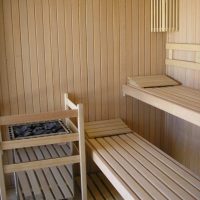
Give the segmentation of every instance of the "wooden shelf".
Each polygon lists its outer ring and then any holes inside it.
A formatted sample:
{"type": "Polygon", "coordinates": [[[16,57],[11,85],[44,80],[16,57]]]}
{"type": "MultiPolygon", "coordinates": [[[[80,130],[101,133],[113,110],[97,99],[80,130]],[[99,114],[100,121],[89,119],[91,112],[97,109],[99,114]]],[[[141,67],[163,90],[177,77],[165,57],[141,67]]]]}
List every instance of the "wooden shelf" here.
{"type": "MultiPolygon", "coordinates": [[[[20,200],[25,199],[46,199],[50,200],[59,199],[64,199],[73,198],[74,194],[73,168],[72,165],[62,165],[64,166],[47,167],[47,168],[17,172],[16,175],[17,185],[19,197],[20,200]]],[[[15,159],[16,163],[25,162],[48,159],[69,156],[72,154],[72,149],[67,145],[49,145],[45,146],[28,148],[18,149],[15,150],[15,159]]]]}
{"type": "Polygon", "coordinates": [[[157,108],[189,122],[198,126],[200,126],[200,92],[197,90],[189,88],[182,86],[164,87],[160,88],[146,88],[146,89],[134,87],[129,85],[123,85],[123,96],[127,95],[135,98],[143,102],[153,106],[157,108]]]}

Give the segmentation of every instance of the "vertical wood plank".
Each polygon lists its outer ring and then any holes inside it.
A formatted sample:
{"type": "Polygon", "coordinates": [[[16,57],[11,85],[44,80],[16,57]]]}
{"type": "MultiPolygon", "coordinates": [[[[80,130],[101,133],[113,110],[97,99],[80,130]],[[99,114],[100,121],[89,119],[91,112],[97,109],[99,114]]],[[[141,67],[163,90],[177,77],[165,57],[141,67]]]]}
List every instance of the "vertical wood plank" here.
{"type": "Polygon", "coordinates": [[[14,58],[13,36],[12,17],[11,8],[11,4],[10,0],[8,0],[3,2],[4,21],[5,31],[8,34],[5,34],[5,43],[6,53],[7,67],[7,71],[9,78],[8,86],[9,88],[10,100],[11,114],[17,114],[18,112],[18,100],[17,96],[16,79],[16,74],[14,58]]]}
{"type": "Polygon", "coordinates": [[[66,75],[67,77],[66,58],[66,43],[63,41],[66,41],[65,26],[65,20],[64,5],[64,1],[62,0],[58,1],[57,2],[57,15],[58,33],[58,39],[59,57],[59,62],[60,80],[60,92],[61,104],[61,108],[65,107],[64,106],[64,100],[63,96],[64,94],[67,90],[67,82],[66,75]]]}
{"type": "MultiPolygon", "coordinates": [[[[81,69],[81,78],[82,96],[82,102],[84,103],[84,107],[85,113],[84,111],[85,117],[84,121],[88,121],[88,114],[89,110],[88,99],[88,86],[87,63],[87,50],[86,43],[87,45],[86,39],[87,41],[86,30],[86,0],[79,0],[79,14],[80,38],[80,51],[81,69]]],[[[99,98],[100,95],[94,94],[96,95],[94,96],[99,98]]],[[[96,93],[96,90],[95,91],[96,93]]]]}
{"type": "Polygon", "coordinates": [[[80,66],[81,68],[80,59],[80,43],[79,26],[79,4],[78,0],[74,0],[73,2],[72,0],[72,27],[73,45],[73,54],[74,72],[74,89],[76,102],[80,103],[82,95],[81,94],[81,87],[80,72],[81,74],[80,66]]]}
{"type": "MultiPolygon", "coordinates": [[[[132,40],[132,48],[133,46],[132,55],[132,60],[133,74],[134,76],[138,76],[139,74],[139,50],[138,52],[139,46],[139,39],[138,41],[139,35],[139,28],[138,30],[139,24],[139,0],[133,0],[132,3],[132,40]]],[[[133,130],[137,132],[138,132],[139,128],[139,101],[135,99],[133,99],[133,126],[133,130]]]]}
{"type": "MultiPolygon", "coordinates": [[[[0,150],[0,196],[2,200],[4,199],[6,200],[6,190],[5,179],[4,175],[3,162],[3,152],[4,151],[0,150]]],[[[0,142],[2,142],[2,137],[1,126],[0,129],[0,142]]]]}
{"type": "Polygon", "coordinates": [[[2,106],[1,111],[3,115],[10,114],[10,101],[9,94],[8,81],[7,66],[6,62],[5,47],[5,36],[4,23],[3,6],[3,0],[1,0],[0,3],[0,48],[0,69],[1,70],[0,77],[0,81],[2,93],[2,106]]]}
{"type": "Polygon", "coordinates": [[[22,60],[21,41],[20,30],[19,11],[19,4],[18,0],[11,0],[12,12],[12,21],[13,29],[14,53],[16,78],[16,82],[18,101],[18,108],[19,114],[24,114],[25,112],[25,105],[24,88],[23,75],[22,60]]]}
{"type": "Polygon", "coordinates": [[[54,0],[49,0],[50,10],[50,19],[51,37],[51,48],[52,60],[53,78],[53,82],[54,100],[54,108],[55,110],[59,110],[61,106],[60,87],[60,78],[59,63],[59,59],[58,38],[58,34],[57,15],[57,2],[54,0]]]}
{"type": "MultiPolygon", "coordinates": [[[[132,34],[133,36],[132,30],[133,26],[132,28],[132,2],[133,1],[129,0],[127,1],[126,2],[126,37],[126,57],[127,75],[128,77],[132,77],[133,75],[132,57],[133,45],[133,43],[129,41],[132,41],[132,34]]],[[[132,124],[133,118],[132,120],[133,113],[132,115],[133,109],[133,103],[132,98],[128,97],[127,97],[126,101],[127,107],[128,108],[127,111],[126,121],[128,126],[132,128],[132,124]]]]}
{"type": "Polygon", "coordinates": [[[27,14],[28,16],[27,9],[27,1],[25,0],[19,0],[20,16],[20,20],[21,38],[22,52],[22,56],[23,64],[22,62],[23,67],[24,83],[25,96],[26,108],[26,113],[32,113],[33,111],[33,103],[32,86],[31,79],[30,54],[29,38],[28,19],[27,14]]]}
{"type": "Polygon", "coordinates": [[[101,96],[102,92],[101,87],[101,49],[100,28],[100,0],[94,0],[93,3],[94,29],[94,58],[95,76],[95,100],[96,104],[95,108],[96,112],[96,120],[100,120],[102,115],[102,101],[101,96]]]}
{"type": "Polygon", "coordinates": [[[86,3],[87,8],[86,13],[86,18],[87,36],[87,55],[88,73],[88,90],[89,94],[88,95],[89,99],[89,103],[90,107],[89,108],[89,121],[94,121],[95,119],[95,90],[94,83],[95,85],[94,74],[94,67],[93,69],[94,63],[94,34],[93,29],[94,31],[93,22],[93,1],[91,0],[87,0],[86,3]]]}
{"type": "Polygon", "coordinates": [[[109,0],[108,2],[107,0],[107,33],[108,51],[108,88],[108,118],[110,119],[114,118],[114,106],[113,102],[114,96],[114,52],[113,48],[114,44],[113,37],[113,0],[109,0]]]}
{"type": "Polygon", "coordinates": [[[107,0],[101,0],[100,3],[100,28],[101,36],[100,34],[101,44],[101,85],[102,103],[102,119],[108,119],[108,54],[107,35],[107,0]]]}
{"type": "Polygon", "coordinates": [[[39,82],[40,100],[40,108],[42,112],[46,112],[47,110],[47,95],[46,76],[46,72],[44,54],[44,27],[43,18],[42,1],[40,0],[35,0],[35,11],[36,29],[37,53],[38,71],[39,82]]]}
{"type": "Polygon", "coordinates": [[[70,97],[73,101],[74,99],[74,72],[73,67],[74,69],[73,58],[73,52],[72,27],[72,11],[71,0],[66,0],[64,1],[65,11],[65,21],[66,39],[66,49],[67,67],[67,72],[68,90],[69,95],[70,93],[70,97]]]}
{"type": "MultiPolygon", "coordinates": [[[[125,30],[126,26],[126,18],[125,20],[126,14],[126,9],[125,0],[120,0],[119,3],[119,7],[120,17],[119,21],[120,25],[120,61],[120,85],[122,85],[126,83],[127,77],[125,76],[127,76],[126,72],[127,68],[126,63],[126,45],[125,41],[126,34],[125,30]]],[[[127,113],[126,106],[126,101],[125,97],[122,96],[122,92],[120,92],[120,115],[123,120],[126,120],[126,111],[127,113]]]]}
{"type": "Polygon", "coordinates": [[[53,85],[53,74],[52,63],[51,56],[52,58],[51,49],[51,41],[50,16],[50,12],[49,1],[47,0],[42,0],[43,14],[43,20],[44,36],[44,48],[45,56],[44,54],[45,59],[45,63],[44,63],[46,70],[46,76],[47,94],[47,103],[48,111],[53,111],[54,109],[54,104],[53,85]]]}
{"type": "Polygon", "coordinates": [[[120,85],[119,81],[120,67],[120,63],[119,59],[120,57],[120,53],[119,34],[119,0],[115,0],[113,3],[113,24],[114,42],[114,64],[115,68],[114,75],[114,89],[115,107],[115,117],[118,117],[120,112],[119,107],[120,103],[119,99],[120,101],[119,95],[120,97],[120,85]]]}
{"type": "Polygon", "coordinates": [[[29,38],[30,56],[31,75],[32,90],[33,100],[33,108],[34,112],[40,112],[40,96],[38,70],[37,50],[37,41],[36,36],[35,11],[35,5],[34,0],[29,0],[31,1],[27,1],[27,14],[28,20],[29,38]]]}

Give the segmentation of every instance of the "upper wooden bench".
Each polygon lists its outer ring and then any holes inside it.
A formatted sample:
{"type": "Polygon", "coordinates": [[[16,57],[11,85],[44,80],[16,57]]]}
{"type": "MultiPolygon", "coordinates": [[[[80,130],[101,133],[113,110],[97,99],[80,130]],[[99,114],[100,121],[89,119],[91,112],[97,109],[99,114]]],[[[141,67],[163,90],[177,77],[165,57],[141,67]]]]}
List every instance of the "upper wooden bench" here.
{"type": "MultiPolygon", "coordinates": [[[[169,80],[169,77],[167,78],[151,76],[149,77],[137,77],[134,81],[128,80],[128,84],[123,86],[123,94],[128,95],[162,110],[196,125],[200,127],[200,91],[186,87],[182,86],[178,86],[173,80],[169,80]],[[166,87],[160,87],[162,86],[168,86],[166,87]]],[[[166,49],[168,52],[168,57],[165,62],[167,66],[174,66],[180,68],[182,68],[199,71],[200,69],[200,45],[192,44],[188,44],[166,43],[166,49]],[[194,55],[195,60],[191,61],[185,60],[185,61],[177,59],[173,53],[178,51],[188,51],[194,55]]]]}
{"type": "Polygon", "coordinates": [[[124,199],[132,200],[133,199],[156,199],[160,200],[165,199],[173,199],[171,200],[182,199],[189,200],[200,199],[200,179],[190,171],[153,145],[129,129],[119,118],[115,120],[111,120],[91,122],[85,124],[85,129],[88,136],[86,143],[91,152],[92,158],[97,165],[118,191],[124,199]]]}
{"type": "Polygon", "coordinates": [[[186,87],[182,86],[171,86],[167,87],[149,88],[141,88],[130,85],[124,85],[123,88],[123,94],[126,95],[133,97],[139,100],[162,110],[173,115],[185,120],[198,126],[200,126],[200,91],[186,87]]]}

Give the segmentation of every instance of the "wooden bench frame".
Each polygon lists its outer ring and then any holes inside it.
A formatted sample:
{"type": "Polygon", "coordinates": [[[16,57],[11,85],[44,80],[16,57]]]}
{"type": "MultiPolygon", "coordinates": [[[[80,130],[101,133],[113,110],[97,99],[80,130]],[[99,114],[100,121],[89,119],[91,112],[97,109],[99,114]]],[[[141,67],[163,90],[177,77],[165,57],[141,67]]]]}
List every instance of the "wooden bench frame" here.
{"type": "Polygon", "coordinates": [[[52,112],[36,114],[18,115],[8,116],[4,116],[0,117],[0,184],[1,194],[2,200],[6,200],[6,190],[4,174],[8,174],[16,172],[24,171],[29,170],[38,169],[55,166],[59,166],[69,164],[80,163],[81,187],[82,199],[87,199],[87,190],[86,169],[85,146],[84,123],[83,105],[81,104],[76,105],[69,99],[66,93],[64,97],[65,103],[65,110],[63,111],[52,112]],[[29,147],[53,144],[57,144],[65,142],[73,142],[75,141],[79,142],[79,155],[75,155],[59,158],[44,160],[23,163],[15,164],[11,164],[3,165],[3,151],[29,147]],[[34,122],[53,120],[57,120],[58,119],[65,119],[66,123],[70,123],[74,128],[77,132],[66,135],[62,135],[47,136],[36,138],[24,139],[20,140],[4,141],[2,139],[1,127],[10,125],[27,123],[34,122]],[[77,118],[77,129],[75,126],[68,118],[77,118]]]}

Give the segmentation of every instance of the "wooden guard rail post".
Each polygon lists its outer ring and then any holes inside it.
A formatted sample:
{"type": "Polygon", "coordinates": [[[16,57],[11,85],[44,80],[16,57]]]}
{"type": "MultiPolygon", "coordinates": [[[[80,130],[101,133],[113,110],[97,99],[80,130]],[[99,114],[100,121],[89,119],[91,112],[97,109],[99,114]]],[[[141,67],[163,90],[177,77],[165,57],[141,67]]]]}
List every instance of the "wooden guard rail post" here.
{"type": "Polygon", "coordinates": [[[65,99],[65,110],[63,111],[26,115],[20,115],[6,116],[0,117],[0,179],[1,199],[6,200],[6,192],[5,179],[4,174],[6,174],[21,171],[30,170],[63,165],[67,164],[80,163],[81,184],[82,194],[82,199],[87,200],[87,189],[86,172],[85,149],[84,123],[83,114],[83,106],[80,104],[76,106],[73,102],[68,99],[68,95],[66,93],[64,97],[65,99]],[[52,120],[63,119],[72,118],[77,117],[78,124],[77,133],[72,133],[68,135],[62,135],[47,136],[39,138],[34,138],[18,140],[8,141],[2,141],[1,126],[35,122],[52,120]],[[63,143],[63,141],[67,142],[71,142],[78,141],[79,143],[79,155],[74,155],[66,157],[45,160],[35,161],[15,164],[11,164],[3,165],[3,151],[10,150],[18,148],[22,148],[53,144],[63,143]]]}

